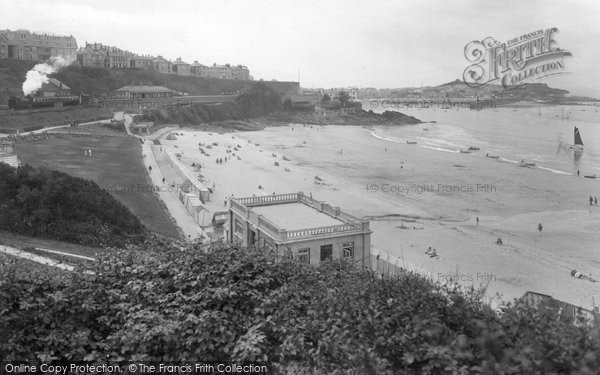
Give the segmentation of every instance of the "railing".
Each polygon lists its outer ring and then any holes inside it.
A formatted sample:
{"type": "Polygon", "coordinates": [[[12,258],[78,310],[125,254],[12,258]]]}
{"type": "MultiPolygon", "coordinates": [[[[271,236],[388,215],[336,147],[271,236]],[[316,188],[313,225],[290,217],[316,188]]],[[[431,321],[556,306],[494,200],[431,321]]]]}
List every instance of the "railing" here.
{"type": "Polygon", "coordinates": [[[285,241],[309,237],[335,234],[343,232],[365,232],[369,231],[369,223],[349,214],[342,212],[339,207],[335,207],[307,196],[301,192],[295,193],[253,197],[237,198],[231,199],[230,204],[231,209],[269,234],[277,238],[281,241],[285,241]],[[287,203],[301,203],[326,214],[343,222],[342,224],[289,231],[285,229],[279,228],[261,215],[257,215],[252,211],[252,207],[280,204],[285,204],[287,203]]]}
{"type": "Polygon", "coordinates": [[[331,205],[323,203],[307,196],[301,193],[298,201],[323,212],[333,217],[341,220],[356,226],[363,226],[364,221],[339,209],[339,207],[332,207],[331,205]]]}
{"type": "Polygon", "coordinates": [[[245,206],[237,201],[237,200],[232,199],[231,201],[230,199],[230,207],[239,214],[243,216],[245,218],[247,218],[248,213],[246,206],[245,206]]]}
{"type": "Polygon", "coordinates": [[[352,215],[346,213],[342,211],[339,211],[338,218],[342,220],[350,223],[354,225],[363,225],[361,224],[366,222],[352,215]]]}
{"type": "Polygon", "coordinates": [[[314,236],[325,235],[342,232],[357,231],[355,230],[359,229],[351,225],[342,224],[344,225],[338,225],[323,227],[319,227],[307,229],[287,231],[285,234],[285,239],[289,240],[294,239],[305,237],[310,237],[314,236]]]}
{"type": "Polygon", "coordinates": [[[268,220],[266,219],[261,215],[259,215],[258,218],[258,227],[262,230],[264,230],[273,236],[277,237],[282,240],[282,231],[276,226],[268,220]]]}
{"type": "Polygon", "coordinates": [[[293,193],[289,194],[272,195],[252,197],[240,198],[235,198],[236,201],[248,207],[278,204],[291,203],[298,202],[298,193],[293,193]]]}

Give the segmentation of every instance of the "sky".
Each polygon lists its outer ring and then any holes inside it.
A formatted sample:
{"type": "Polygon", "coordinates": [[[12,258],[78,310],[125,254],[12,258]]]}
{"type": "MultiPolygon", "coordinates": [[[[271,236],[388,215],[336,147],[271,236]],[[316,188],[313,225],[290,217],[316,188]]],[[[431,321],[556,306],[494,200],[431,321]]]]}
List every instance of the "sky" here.
{"type": "Polygon", "coordinates": [[[600,97],[600,71],[597,67],[600,56],[600,1],[596,0],[494,0],[377,0],[373,1],[233,0],[101,0],[0,0],[0,29],[27,29],[75,36],[80,46],[88,42],[99,42],[142,54],[160,55],[173,60],[178,57],[189,63],[196,61],[206,65],[230,63],[247,65],[255,79],[300,80],[302,87],[368,87],[387,88],[437,85],[460,78],[468,63],[464,56],[464,48],[470,41],[493,37],[502,42],[541,29],[556,27],[559,31],[555,38],[559,46],[574,55],[564,61],[568,75],[550,77],[542,81],[550,86],[567,89],[573,94],[600,97]]]}

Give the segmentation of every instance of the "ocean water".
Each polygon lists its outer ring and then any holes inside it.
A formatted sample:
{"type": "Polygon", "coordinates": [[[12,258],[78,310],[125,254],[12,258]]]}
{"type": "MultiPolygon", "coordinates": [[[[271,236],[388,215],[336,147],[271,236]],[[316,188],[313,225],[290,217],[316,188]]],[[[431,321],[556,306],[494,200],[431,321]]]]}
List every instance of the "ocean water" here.
{"type": "MultiPolygon", "coordinates": [[[[372,136],[392,142],[404,143],[408,141],[417,141],[419,147],[436,152],[448,152],[457,153],[462,148],[473,146],[481,147],[480,151],[473,152],[472,157],[486,157],[486,153],[499,156],[500,160],[507,162],[518,163],[523,159],[536,164],[536,168],[546,170],[550,173],[573,175],[579,170],[582,175],[596,175],[600,180],[600,111],[597,107],[587,106],[534,106],[530,107],[508,107],[488,109],[477,111],[467,109],[411,108],[388,108],[384,110],[394,110],[417,117],[423,121],[438,121],[415,126],[397,127],[378,126],[373,129],[372,136]],[[576,154],[564,144],[574,144],[574,126],[579,128],[584,145],[584,153],[576,154]]],[[[368,102],[363,104],[363,109],[371,108],[377,112],[383,112],[381,106],[371,106],[368,102]]]]}

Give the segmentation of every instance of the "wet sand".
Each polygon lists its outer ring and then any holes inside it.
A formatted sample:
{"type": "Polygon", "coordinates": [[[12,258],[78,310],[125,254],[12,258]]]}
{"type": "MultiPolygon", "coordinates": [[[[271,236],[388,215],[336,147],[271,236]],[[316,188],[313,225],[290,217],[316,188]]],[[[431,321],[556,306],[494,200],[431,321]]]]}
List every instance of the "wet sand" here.
{"type": "Polygon", "coordinates": [[[519,297],[528,290],[551,295],[556,298],[587,308],[600,304],[600,284],[570,277],[572,268],[600,280],[600,206],[589,206],[587,199],[591,191],[598,191],[598,181],[527,168],[471,154],[436,152],[409,144],[391,143],[373,136],[371,128],[357,127],[295,125],[283,127],[268,128],[263,131],[222,134],[182,130],[177,140],[163,141],[163,147],[172,147],[181,154],[184,164],[200,163],[208,186],[216,185],[208,207],[213,212],[225,210],[225,198],[303,191],[355,215],[371,219],[373,249],[386,252],[428,272],[434,280],[452,279],[477,288],[487,286],[486,296],[506,301],[519,297]],[[219,145],[205,150],[210,156],[200,155],[198,143],[213,144],[219,145]],[[424,253],[429,246],[437,249],[440,258],[435,260],[424,253]],[[228,156],[232,158],[220,165],[214,160],[228,156]],[[495,245],[498,237],[503,239],[503,246],[495,245]],[[541,233],[537,230],[538,222],[544,225],[541,233]]]}

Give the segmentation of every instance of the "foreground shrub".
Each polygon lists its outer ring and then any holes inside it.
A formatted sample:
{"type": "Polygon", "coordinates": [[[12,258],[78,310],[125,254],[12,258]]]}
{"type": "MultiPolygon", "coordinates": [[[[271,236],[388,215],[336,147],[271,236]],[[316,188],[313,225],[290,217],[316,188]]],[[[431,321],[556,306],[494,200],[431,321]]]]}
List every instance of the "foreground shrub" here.
{"type": "Polygon", "coordinates": [[[113,198],[107,191],[102,189],[94,182],[71,176],[64,173],[26,165],[18,168],[14,168],[4,163],[0,163],[0,228],[25,235],[36,236],[68,241],[93,246],[121,246],[144,234],[146,230],[136,217],[122,204],[113,198]]]}
{"type": "Polygon", "coordinates": [[[541,313],[520,307],[510,307],[501,317],[479,302],[475,294],[440,287],[415,274],[383,279],[374,274],[358,270],[348,262],[332,262],[316,268],[250,249],[223,246],[208,254],[190,248],[182,250],[176,246],[146,244],[143,249],[116,250],[101,260],[94,268],[95,276],[78,272],[42,280],[32,279],[12,271],[17,265],[6,265],[0,272],[0,355],[5,360],[33,361],[54,360],[81,360],[97,363],[129,361],[218,362],[262,362],[281,373],[313,374],[353,372],[358,374],[485,373],[526,374],[569,373],[595,374],[600,365],[600,339],[597,328],[589,326],[576,327],[571,322],[559,320],[551,313],[541,313]]]}

